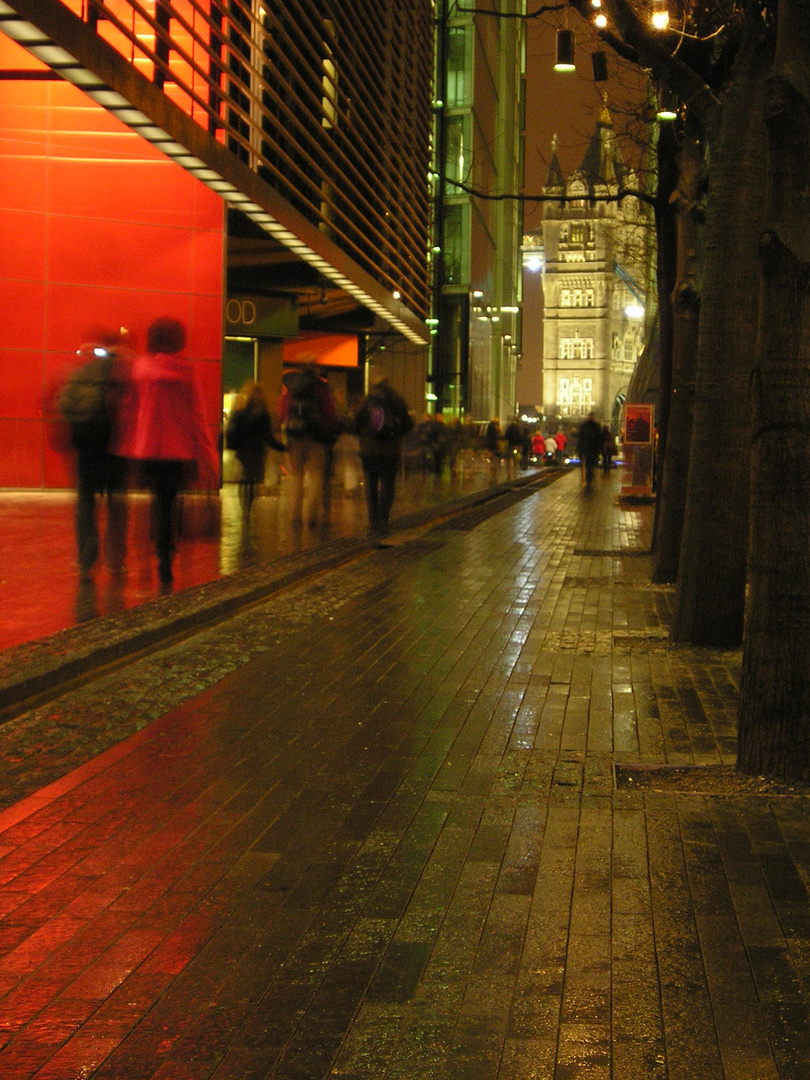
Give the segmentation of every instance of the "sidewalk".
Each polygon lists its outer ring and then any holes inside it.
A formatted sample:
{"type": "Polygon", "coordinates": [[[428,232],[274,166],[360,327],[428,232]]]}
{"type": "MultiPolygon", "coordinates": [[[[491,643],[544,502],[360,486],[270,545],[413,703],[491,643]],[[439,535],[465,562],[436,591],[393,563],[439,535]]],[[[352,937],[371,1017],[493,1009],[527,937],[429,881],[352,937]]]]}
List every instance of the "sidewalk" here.
{"type": "MultiPolygon", "coordinates": [[[[127,565],[128,573],[124,581],[110,578],[101,560],[94,583],[82,584],[79,580],[74,532],[75,492],[25,492],[0,490],[0,602],[5,616],[0,621],[0,650],[37,639],[100,616],[116,615],[148,602],[160,594],[153,545],[149,537],[149,496],[136,494],[130,496],[127,565]]],[[[247,531],[244,527],[236,484],[225,484],[221,490],[222,528],[220,537],[181,536],[175,563],[176,592],[319,547],[329,541],[366,536],[367,515],[361,486],[348,498],[337,485],[332,502],[331,524],[326,529],[293,528],[288,517],[286,480],[256,501],[247,531]]],[[[446,475],[441,483],[417,473],[400,480],[392,516],[395,520],[487,491],[508,481],[505,465],[492,470],[488,463],[468,456],[453,479],[446,475]]],[[[186,495],[186,502],[199,503],[205,496],[186,495]]],[[[104,511],[99,509],[101,537],[104,533],[104,511]]],[[[533,470],[520,474],[524,479],[536,474],[533,470]]]]}
{"type": "Polygon", "coordinates": [[[0,1080],[134,1079],[421,1080],[805,1080],[810,1074],[810,831],[805,793],[732,774],[738,655],[669,646],[666,637],[672,591],[649,583],[650,508],[617,505],[618,477],[600,478],[589,494],[572,472],[546,488],[517,490],[504,502],[397,535],[391,548],[373,550],[0,727],[0,750],[16,800],[0,816],[0,1080]]]}

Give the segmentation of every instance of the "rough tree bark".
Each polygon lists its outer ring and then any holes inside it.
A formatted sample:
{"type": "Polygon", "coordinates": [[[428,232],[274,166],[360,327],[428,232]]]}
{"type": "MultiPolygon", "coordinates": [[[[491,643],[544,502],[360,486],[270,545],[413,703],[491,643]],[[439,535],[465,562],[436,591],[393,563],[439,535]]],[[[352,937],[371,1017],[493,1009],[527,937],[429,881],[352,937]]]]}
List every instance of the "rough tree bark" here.
{"type": "Polygon", "coordinates": [[[686,499],[689,452],[691,441],[700,301],[701,249],[701,198],[705,177],[701,144],[687,115],[687,127],[678,157],[679,180],[672,198],[677,214],[677,263],[676,282],[672,299],[673,323],[673,347],[672,380],[667,441],[658,500],[652,577],[654,582],[673,582],[677,576],[686,499]]]}
{"type": "Polygon", "coordinates": [[[747,38],[737,58],[731,86],[723,105],[720,133],[713,147],[707,208],[706,242],[699,336],[693,432],[677,591],[671,634],[673,639],[718,647],[737,647],[741,643],[745,608],[749,446],[748,393],[754,353],[759,276],[757,245],[762,228],[765,166],[765,141],[761,105],[769,58],[760,20],[749,17],[747,38]]]}
{"type": "Polygon", "coordinates": [[[756,368],[752,376],[753,438],[751,493],[750,594],[743,654],[738,741],[738,768],[744,772],[810,780],[810,1],[780,0],[776,59],[767,90],[768,178],[766,193],[767,228],[761,236],[762,274],[756,368]]]}
{"type": "MultiPolygon", "coordinates": [[[[663,466],[669,441],[669,423],[673,370],[674,336],[672,299],[677,278],[678,250],[677,217],[673,200],[678,181],[678,150],[673,123],[660,126],[656,151],[657,173],[655,222],[657,246],[656,270],[658,305],[659,394],[655,420],[658,433],[658,462],[656,468],[656,487],[660,490],[663,466]]],[[[654,533],[654,547],[657,539],[660,505],[660,497],[656,502],[656,519],[654,533]]]]}

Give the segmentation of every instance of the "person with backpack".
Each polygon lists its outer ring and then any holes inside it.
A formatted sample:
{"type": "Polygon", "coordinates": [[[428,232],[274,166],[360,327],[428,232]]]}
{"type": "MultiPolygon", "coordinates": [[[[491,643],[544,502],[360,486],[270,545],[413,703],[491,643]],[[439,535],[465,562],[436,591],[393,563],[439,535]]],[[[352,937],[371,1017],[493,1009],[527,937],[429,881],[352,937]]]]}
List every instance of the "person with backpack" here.
{"type": "Polygon", "coordinates": [[[388,532],[390,511],[394,500],[397,473],[401,463],[403,440],[413,429],[414,422],[403,399],[383,378],[374,383],[369,393],[361,401],[355,417],[355,429],[359,437],[360,453],[363,470],[370,531],[382,537],[388,532]]]}
{"type": "Polygon", "coordinates": [[[337,436],[338,422],[336,406],[326,380],[320,377],[316,364],[309,363],[301,367],[289,371],[282,377],[283,391],[278,404],[278,416],[286,440],[290,480],[291,519],[294,525],[325,523],[324,487],[328,452],[337,436]]]}
{"type": "Polygon", "coordinates": [[[105,540],[105,560],[112,576],[121,576],[124,571],[127,524],[126,477],[127,461],[110,450],[128,383],[127,365],[122,355],[120,334],[111,330],[95,329],[78,351],[80,364],[67,381],[59,396],[58,403],[60,411],[69,428],[71,443],[76,452],[77,497],[75,527],[81,581],[91,582],[100,547],[96,496],[106,497],[107,517],[105,540]]]}
{"type": "Polygon", "coordinates": [[[229,415],[225,431],[225,445],[228,450],[233,450],[242,470],[242,477],[240,481],[240,491],[244,516],[248,517],[255,495],[256,486],[264,482],[265,470],[268,447],[280,451],[286,450],[285,445],[277,439],[273,431],[272,420],[265,393],[260,385],[252,380],[247,380],[243,386],[229,415]]]}

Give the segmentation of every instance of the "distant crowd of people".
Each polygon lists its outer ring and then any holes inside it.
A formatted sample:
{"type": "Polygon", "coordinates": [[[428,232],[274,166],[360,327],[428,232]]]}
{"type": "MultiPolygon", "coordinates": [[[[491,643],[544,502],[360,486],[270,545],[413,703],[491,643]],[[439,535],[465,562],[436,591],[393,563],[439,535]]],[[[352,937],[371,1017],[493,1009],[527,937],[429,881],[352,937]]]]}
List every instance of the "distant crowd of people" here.
{"type": "MultiPolygon", "coordinates": [[[[184,357],[186,329],[178,319],[163,316],[149,326],[145,353],[132,358],[120,334],[98,328],[79,351],[81,361],[62,389],[58,402],[76,452],[77,500],[75,525],[80,574],[90,581],[100,553],[97,495],[108,502],[104,553],[110,573],[123,576],[127,529],[127,489],[132,479],[152,492],[152,530],[161,585],[172,583],[180,491],[190,484],[216,490],[220,481],[220,450],[206,421],[201,390],[193,365],[184,357]]],[[[428,414],[416,424],[403,398],[383,379],[376,379],[351,416],[341,416],[327,380],[314,362],[285,372],[281,396],[273,409],[262,386],[250,379],[241,387],[225,420],[221,440],[239,463],[241,507],[246,520],[264,476],[270,449],[286,454],[292,525],[328,524],[336,442],[342,433],[354,435],[363,476],[370,531],[382,542],[387,534],[399,471],[415,469],[439,479],[448,468],[452,476],[465,452],[485,455],[493,470],[505,464],[509,477],[535,464],[564,464],[569,440],[562,427],[552,434],[512,419],[503,430],[496,418],[481,426],[428,414]]],[[[591,484],[599,455],[608,470],[615,450],[615,437],[591,415],[580,427],[577,446],[587,484],[591,484]]]]}

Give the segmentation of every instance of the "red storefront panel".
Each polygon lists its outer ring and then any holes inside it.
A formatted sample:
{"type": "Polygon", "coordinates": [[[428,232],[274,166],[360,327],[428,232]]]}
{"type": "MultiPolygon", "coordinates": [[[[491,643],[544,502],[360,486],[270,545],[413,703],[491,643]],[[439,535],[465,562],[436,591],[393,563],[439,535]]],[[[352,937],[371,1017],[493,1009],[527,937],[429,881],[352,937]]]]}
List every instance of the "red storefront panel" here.
{"type": "MultiPolygon", "coordinates": [[[[45,276],[46,222],[44,215],[30,211],[20,211],[8,209],[3,212],[2,264],[0,271],[7,282],[36,282],[41,284],[45,276]]],[[[10,309],[4,306],[3,313],[10,313],[10,309]]]]}
{"type": "Polygon", "coordinates": [[[44,376],[43,355],[42,350],[14,349],[0,349],[0,419],[40,419],[43,411],[43,392],[46,381],[44,376]]]}
{"type": "MultiPolygon", "coordinates": [[[[127,327],[134,347],[143,348],[147,325],[158,315],[173,315],[188,323],[188,355],[198,363],[212,429],[219,424],[224,258],[224,213],[222,200],[66,82],[1,81],[0,86],[0,229],[4,238],[4,256],[0,268],[0,410],[0,486],[63,486],[71,482],[69,460],[59,451],[59,426],[49,421],[56,391],[75,362],[76,350],[92,326],[127,327]]],[[[0,34],[0,63],[7,68],[40,68],[28,54],[0,34]]]]}
{"type": "Polygon", "coordinates": [[[41,487],[43,483],[43,442],[44,432],[42,420],[29,419],[0,419],[0,487],[41,487]]]}

